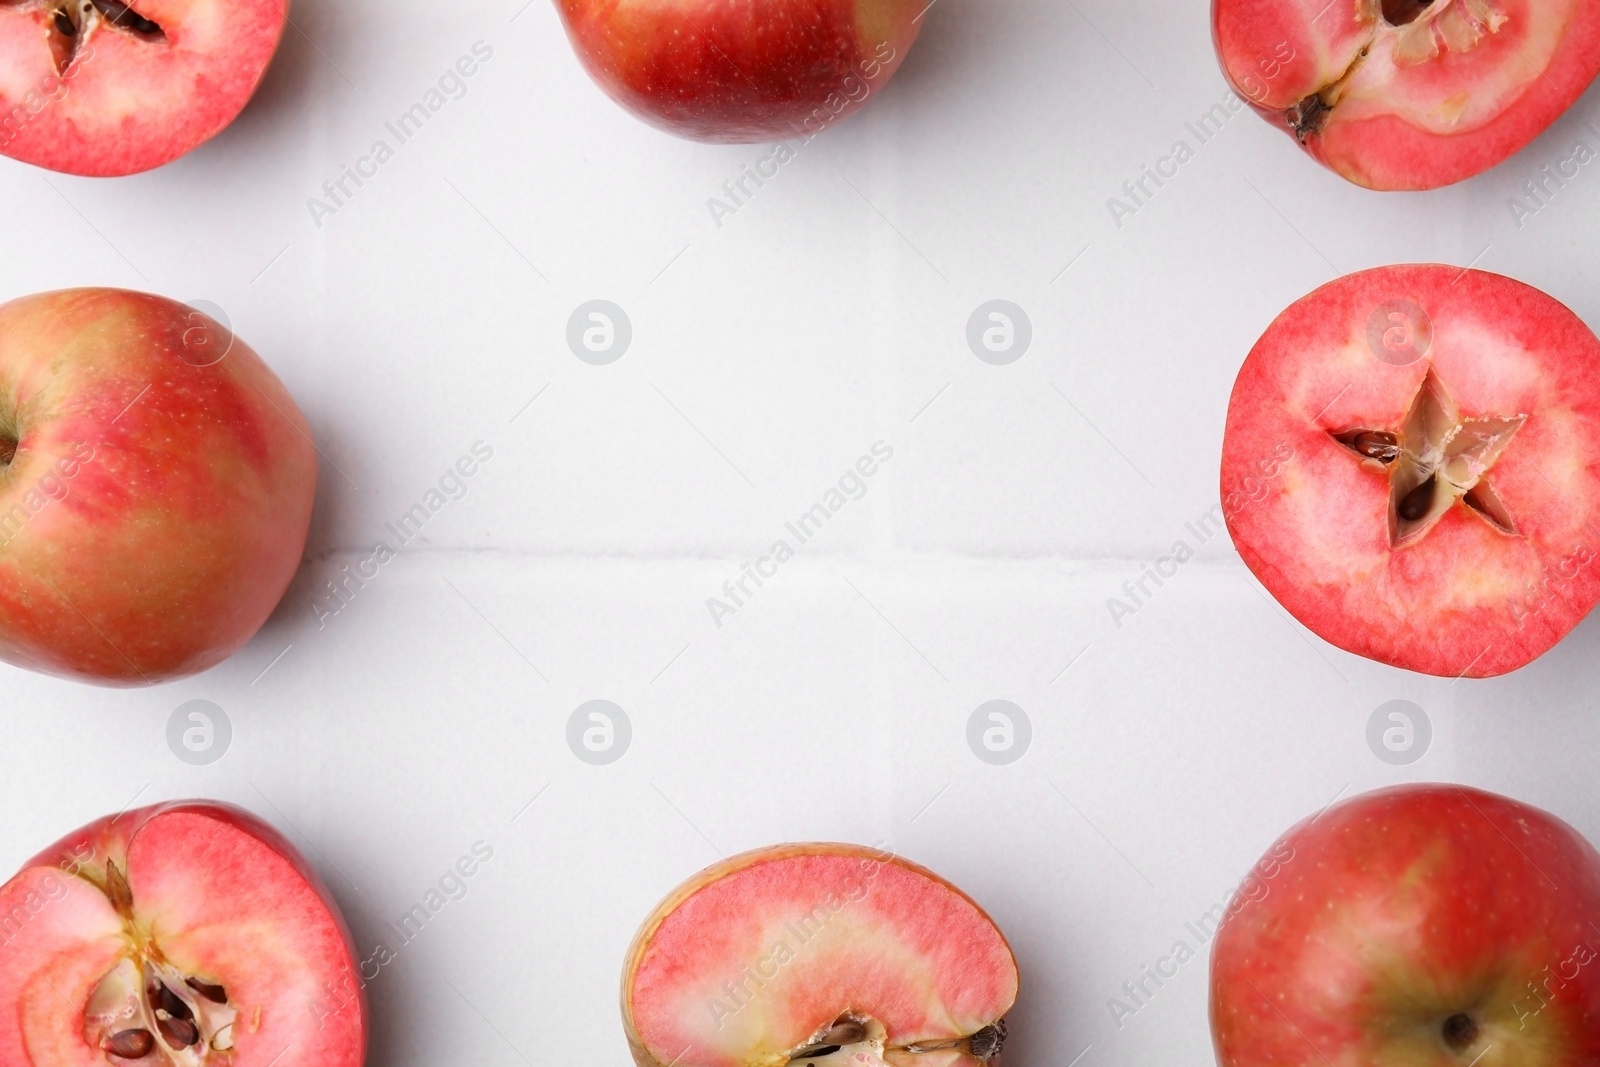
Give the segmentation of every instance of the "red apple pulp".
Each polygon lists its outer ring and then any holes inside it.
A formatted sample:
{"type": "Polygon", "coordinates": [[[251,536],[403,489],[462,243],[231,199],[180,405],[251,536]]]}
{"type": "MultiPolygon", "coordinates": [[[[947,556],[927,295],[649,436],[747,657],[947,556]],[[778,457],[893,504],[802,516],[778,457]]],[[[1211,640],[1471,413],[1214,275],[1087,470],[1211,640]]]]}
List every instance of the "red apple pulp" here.
{"type": "Polygon", "coordinates": [[[998,928],[972,900],[931,872],[892,855],[852,845],[812,844],[781,846],[740,855],[709,868],[669,895],[642,927],[628,954],[621,999],[626,1033],[638,1067],[745,1067],[752,1064],[816,1067],[997,1067],[1006,1032],[1004,1017],[1017,996],[1016,961],[998,928]]]}
{"type": "Polygon", "coordinates": [[[119,176],[148,170],[178,158],[221,131],[239,114],[254,93],[278,45],[288,14],[289,0],[0,0],[0,153],[53,170],[85,176],[119,176]]]}
{"type": "Polygon", "coordinates": [[[1559,642],[1600,599],[1600,340],[1569,309],[1536,289],[1500,276],[1435,264],[1367,270],[1324,285],[1283,312],[1252,349],[1235,382],[1227,416],[1222,463],[1223,512],[1238,552],[1267,590],[1301,623],[1342,649],[1393,665],[1440,676],[1492,677],[1525,665],[1559,642]]]}
{"type": "Polygon", "coordinates": [[[286,839],[249,813],[228,805],[197,801],[159,805],[98,820],[43,852],[0,889],[0,1064],[22,1067],[361,1067],[367,1040],[366,1008],[349,936],[335,903],[315,873],[286,839]]]}
{"type": "Polygon", "coordinates": [[[587,71],[608,94],[642,119],[677,135],[704,141],[739,143],[809,138],[861,107],[890,80],[914,42],[928,0],[556,0],[570,38],[587,71]]]}
{"type": "Polygon", "coordinates": [[[118,290],[86,289],[35,295],[0,306],[0,658],[24,666],[105,684],[148,684],[204,670],[230,655],[259,629],[283,594],[302,557],[315,488],[316,456],[307,424],[282,384],[253,352],[213,318],[165,298],[118,290]]]}
{"type": "Polygon", "coordinates": [[[1213,944],[1210,1019],[1219,1067],[1469,1067],[1573,1067],[1600,1062],[1600,855],[1575,830],[1550,814],[1504,797],[1452,785],[1407,786],[1366,794],[1326,810],[1289,831],[1268,855],[1291,855],[1251,903],[1225,919],[1213,944]]]}
{"type": "Polygon", "coordinates": [[[1491,167],[1528,144],[1576,101],[1600,70],[1600,7],[1585,0],[1268,0],[1213,0],[1213,27],[1219,58],[1232,85],[1258,112],[1293,135],[1311,155],[1351,181],[1374,189],[1411,190],[1435,188],[1464,179],[1491,167]]]}

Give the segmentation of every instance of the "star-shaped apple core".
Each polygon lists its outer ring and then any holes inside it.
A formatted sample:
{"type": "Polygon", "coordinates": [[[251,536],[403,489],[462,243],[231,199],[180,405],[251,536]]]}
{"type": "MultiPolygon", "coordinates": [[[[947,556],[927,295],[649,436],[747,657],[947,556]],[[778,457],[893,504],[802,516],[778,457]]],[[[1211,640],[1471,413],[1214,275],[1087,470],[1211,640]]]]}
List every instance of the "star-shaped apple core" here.
{"type": "Polygon", "coordinates": [[[1398,548],[1418,542],[1458,500],[1503,534],[1518,535],[1515,523],[1487,476],[1528,416],[1524,415],[1463,419],[1448,392],[1430,368],[1399,430],[1362,427],[1333,433],[1333,437],[1369,465],[1385,472],[1390,480],[1388,523],[1391,546],[1398,548]]]}

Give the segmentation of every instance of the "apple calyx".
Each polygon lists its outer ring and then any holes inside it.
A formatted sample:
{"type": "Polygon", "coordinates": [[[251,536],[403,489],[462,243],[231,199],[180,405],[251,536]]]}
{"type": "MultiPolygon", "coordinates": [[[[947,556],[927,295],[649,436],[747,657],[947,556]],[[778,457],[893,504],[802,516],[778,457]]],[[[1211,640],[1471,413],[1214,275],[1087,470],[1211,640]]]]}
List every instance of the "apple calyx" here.
{"type": "Polygon", "coordinates": [[[1528,416],[1524,415],[1463,419],[1448,392],[1430,368],[1398,432],[1384,428],[1360,427],[1332,433],[1333,437],[1367,464],[1390,477],[1389,530],[1391,547],[1400,548],[1417,542],[1429,532],[1458,499],[1502,534],[1518,536],[1516,523],[1486,477],[1528,416]]]}
{"type": "Polygon", "coordinates": [[[64,75],[80,52],[84,49],[103,25],[146,42],[166,42],[165,32],[159,24],[141,15],[122,0],[0,0],[0,7],[38,11],[43,13],[47,43],[59,74],[64,75]]]}
{"type": "Polygon", "coordinates": [[[103,885],[88,878],[103,891],[124,923],[127,952],[93,988],[84,1009],[85,1041],[102,1051],[110,1064],[156,1067],[198,1067],[229,1064],[232,1058],[234,1024],[238,1014],[223,985],[200,976],[183,973],[167,960],[148,929],[135,918],[130,886],[114,860],[107,860],[103,885]]]}
{"type": "Polygon", "coordinates": [[[985,1064],[1000,1055],[1007,1030],[1004,1020],[991,1024],[966,1037],[929,1043],[910,1043],[898,1049],[886,1050],[887,1031],[881,1023],[871,1017],[845,1013],[786,1058],[793,1067],[845,1067],[850,1064],[859,1067],[888,1067],[884,1052],[893,1051],[914,1055],[946,1051],[960,1051],[985,1064]]]}
{"type": "Polygon", "coordinates": [[[1322,130],[1343,95],[1343,89],[1373,51],[1381,48],[1399,68],[1415,67],[1449,53],[1461,54],[1470,51],[1506,25],[1509,16],[1488,0],[1357,0],[1357,20],[1372,27],[1364,42],[1340,76],[1292,105],[1284,117],[1300,143],[1322,130]]]}

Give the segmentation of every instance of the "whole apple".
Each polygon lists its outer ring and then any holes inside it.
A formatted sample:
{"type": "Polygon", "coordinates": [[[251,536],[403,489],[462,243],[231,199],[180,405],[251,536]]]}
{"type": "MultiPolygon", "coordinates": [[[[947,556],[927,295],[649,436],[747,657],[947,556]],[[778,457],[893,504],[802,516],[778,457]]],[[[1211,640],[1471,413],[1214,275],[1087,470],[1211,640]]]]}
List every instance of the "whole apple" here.
{"type": "Polygon", "coordinates": [[[1252,902],[1225,917],[1212,947],[1210,1015],[1219,1067],[1455,1067],[1508,1065],[1566,1067],[1600,1062],[1600,854],[1574,829],[1546,812],[1497,795],[1457,786],[1419,784],[1372,792],[1328,809],[1292,828],[1268,854],[1279,858],[1272,878],[1253,888],[1252,902]]]}
{"type": "Polygon", "coordinates": [[[148,170],[178,158],[221,131],[241,112],[257,88],[278,45],[287,20],[291,0],[0,0],[0,154],[58,171],[87,176],[119,176],[148,170]]]}
{"type": "Polygon", "coordinates": [[[810,139],[862,106],[889,81],[915,41],[928,0],[628,0],[555,0],[572,42],[590,76],[614,99],[646,121],[678,135],[702,141],[734,143],[810,139]]]}
{"type": "Polygon", "coordinates": [[[827,843],[781,845],[728,858],[674,889],[644,923],[628,953],[623,982],[624,1029],[637,1067],[743,1067],[754,1064],[797,1067],[882,1067],[923,1063],[927,1067],[998,1067],[1007,1032],[1005,1017],[1017,998],[1019,979],[1015,957],[997,926],[972,899],[929,870],[881,850],[827,843]]]}
{"type": "Polygon", "coordinates": [[[0,658],[22,666],[109,685],[149,684],[208,669],[240,647],[266,622],[302,559],[315,490],[316,456],[309,429],[292,398],[267,366],[225,327],[197,310],[161,297],[113,289],[81,289],[34,295],[0,306],[0,658]]]}
{"type": "Polygon", "coordinates": [[[110,816],[82,828],[37,856],[0,889],[0,1062],[9,1067],[107,1067],[362,1067],[367,1043],[367,1008],[348,930],[330,894],[305,859],[276,830],[239,808],[213,802],[191,801],[164,804],[110,816]]]}

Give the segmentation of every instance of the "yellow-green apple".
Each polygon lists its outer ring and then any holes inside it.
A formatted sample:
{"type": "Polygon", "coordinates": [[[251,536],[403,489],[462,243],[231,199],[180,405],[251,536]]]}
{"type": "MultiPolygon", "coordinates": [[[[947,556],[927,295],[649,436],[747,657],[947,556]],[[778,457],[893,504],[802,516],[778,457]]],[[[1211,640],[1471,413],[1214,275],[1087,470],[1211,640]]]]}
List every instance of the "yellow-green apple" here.
{"type": "Polygon", "coordinates": [[[885,1067],[998,1067],[1006,1032],[1004,1017],[1018,993],[1018,973],[1012,952],[994,922],[966,895],[928,870],[882,851],[840,844],[794,844],[748,852],[708,868],[669,895],[642,926],[627,956],[621,997],[626,1035],[637,1067],[885,1067]]]}
{"type": "Polygon", "coordinates": [[[1600,1063],[1600,855],[1575,829],[1544,811],[1497,795],[1452,785],[1416,785],[1368,793],[1314,815],[1286,833],[1269,855],[1293,854],[1246,906],[1229,913],[1213,942],[1210,1014],[1218,1062],[1221,1067],[1565,1067],[1600,1063]]]}
{"type": "Polygon", "coordinates": [[[303,857],[274,829],[241,809],[211,801],[166,803],[104,818],[71,834],[33,859],[0,889],[0,1064],[21,1067],[362,1067],[367,1040],[366,1004],[347,929],[329,892],[303,857]]]}
{"type": "Polygon", "coordinates": [[[238,649],[259,629],[280,599],[302,558],[315,489],[316,457],[309,429],[290,395],[269,368],[222,324],[192,308],[161,297],[110,289],[80,289],[29,296],[0,306],[0,658],[27,667],[104,684],[149,684],[207,669],[238,649]]]}
{"type": "Polygon", "coordinates": [[[678,135],[703,141],[740,143],[808,139],[861,106],[885,85],[903,61],[917,35],[928,0],[556,0],[579,59],[603,90],[644,120],[678,135]]]}
{"type": "Polygon", "coordinates": [[[278,45],[291,0],[0,0],[0,153],[53,170],[88,176],[117,176],[148,170],[174,160],[221,131],[239,114],[254,93],[278,45]]]}

